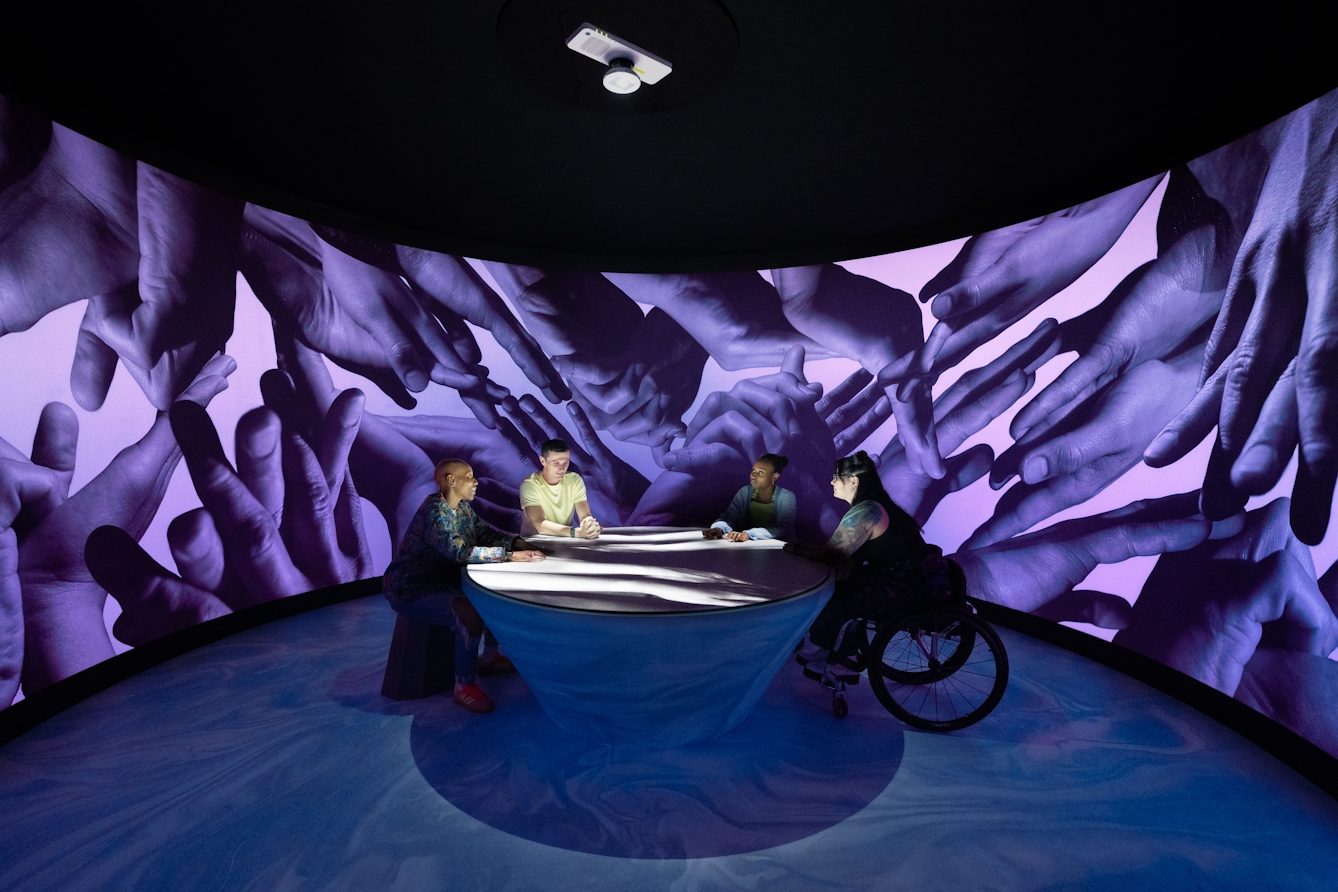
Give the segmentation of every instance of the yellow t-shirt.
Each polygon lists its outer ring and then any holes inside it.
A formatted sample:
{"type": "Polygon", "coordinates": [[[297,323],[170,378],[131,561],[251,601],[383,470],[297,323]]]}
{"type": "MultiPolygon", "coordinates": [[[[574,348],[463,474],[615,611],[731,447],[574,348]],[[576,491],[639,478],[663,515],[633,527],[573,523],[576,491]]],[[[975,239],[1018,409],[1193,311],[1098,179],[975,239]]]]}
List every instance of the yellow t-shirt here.
{"type": "MultiPolygon", "coordinates": [[[[573,525],[576,503],[587,500],[586,488],[580,475],[568,471],[557,485],[549,485],[544,481],[540,472],[535,472],[522,482],[519,489],[522,511],[528,506],[540,506],[543,510],[545,519],[551,522],[564,525],[573,525]]],[[[525,517],[521,535],[533,535],[537,532],[525,517]]]]}

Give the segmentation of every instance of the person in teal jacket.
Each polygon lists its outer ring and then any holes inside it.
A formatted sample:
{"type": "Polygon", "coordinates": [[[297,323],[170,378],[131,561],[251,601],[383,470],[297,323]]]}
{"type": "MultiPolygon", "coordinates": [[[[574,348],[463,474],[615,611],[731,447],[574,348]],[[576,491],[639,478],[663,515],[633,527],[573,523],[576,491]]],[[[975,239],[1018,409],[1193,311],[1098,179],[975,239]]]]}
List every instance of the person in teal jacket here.
{"type": "Polygon", "coordinates": [[[760,457],[752,467],[748,484],[738,491],[720,518],[702,533],[708,539],[724,539],[739,542],[757,539],[772,539],[791,540],[794,535],[796,511],[795,493],[777,486],[777,481],[788,462],[785,457],[773,454],[767,454],[760,457]]]}

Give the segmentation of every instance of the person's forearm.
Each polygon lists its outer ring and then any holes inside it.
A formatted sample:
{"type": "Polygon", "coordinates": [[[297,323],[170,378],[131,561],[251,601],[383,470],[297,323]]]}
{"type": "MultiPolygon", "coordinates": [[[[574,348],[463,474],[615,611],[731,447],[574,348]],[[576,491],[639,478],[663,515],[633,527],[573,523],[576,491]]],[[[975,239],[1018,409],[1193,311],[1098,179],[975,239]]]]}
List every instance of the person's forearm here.
{"type": "Polygon", "coordinates": [[[797,542],[793,544],[793,553],[810,560],[835,567],[846,560],[846,555],[832,549],[828,545],[816,546],[797,542]]]}
{"type": "Polygon", "coordinates": [[[470,564],[481,563],[502,562],[507,560],[507,548],[500,546],[476,546],[471,548],[466,557],[465,562],[470,564]]]}
{"type": "Polygon", "coordinates": [[[575,526],[563,525],[545,519],[536,526],[539,533],[547,535],[560,536],[571,536],[575,526]]]}

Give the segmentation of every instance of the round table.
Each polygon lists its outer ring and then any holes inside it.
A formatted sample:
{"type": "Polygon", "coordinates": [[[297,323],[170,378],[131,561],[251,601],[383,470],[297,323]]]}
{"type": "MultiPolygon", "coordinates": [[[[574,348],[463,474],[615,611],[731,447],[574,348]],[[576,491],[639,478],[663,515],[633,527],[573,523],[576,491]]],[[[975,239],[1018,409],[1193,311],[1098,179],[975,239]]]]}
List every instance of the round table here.
{"type": "Polygon", "coordinates": [[[830,568],[784,552],[780,541],[734,542],[704,539],[700,529],[630,527],[605,530],[598,540],[534,537],[551,555],[543,562],[469,565],[463,575],[464,591],[512,659],[541,707],[560,728],[598,742],[669,748],[714,738],[731,730],[748,715],[832,593],[835,579],[830,568]]]}

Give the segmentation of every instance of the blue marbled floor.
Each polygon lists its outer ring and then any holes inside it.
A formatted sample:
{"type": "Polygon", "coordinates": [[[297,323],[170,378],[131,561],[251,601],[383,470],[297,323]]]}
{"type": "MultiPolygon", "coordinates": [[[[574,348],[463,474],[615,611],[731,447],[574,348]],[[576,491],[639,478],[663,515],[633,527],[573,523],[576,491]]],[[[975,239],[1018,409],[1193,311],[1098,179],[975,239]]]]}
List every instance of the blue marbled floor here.
{"type": "Polygon", "coordinates": [[[550,723],[518,678],[488,680],[500,711],[484,718],[466,714],[443,697],[396,705],[377,693],[393,615],[379,598],[324,609],[239,635],[158,667],[80,704],[0,750],[0,890],[371,889],[605,890],[790,889],[1333,889],[1338,875],[1338,804],[1250,744],[1174,700],[1074,655],[1002,629],[1014,674],[997,712],[967,731],[938,736],[904,729],[862,687],[852,690],[850,718],[832,719],[824,693],[789,665],[740,728],[709,744],[656,753],[586,744],[550,723]]]}

